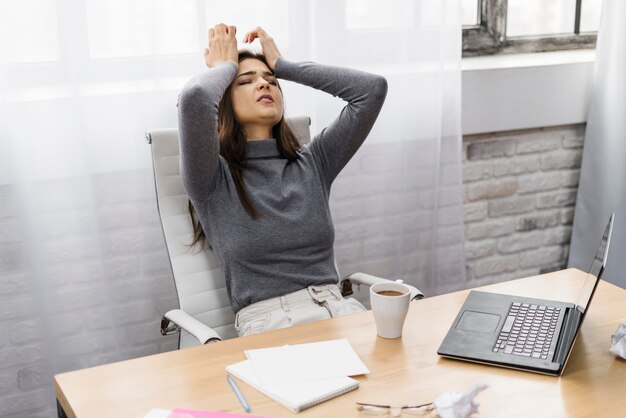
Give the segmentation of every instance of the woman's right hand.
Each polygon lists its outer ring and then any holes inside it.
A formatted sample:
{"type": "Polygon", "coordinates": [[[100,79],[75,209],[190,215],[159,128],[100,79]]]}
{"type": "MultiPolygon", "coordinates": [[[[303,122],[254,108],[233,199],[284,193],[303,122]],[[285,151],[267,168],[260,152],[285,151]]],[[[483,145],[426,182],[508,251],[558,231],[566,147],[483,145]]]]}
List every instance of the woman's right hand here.
{"type": "Polygon", "coordinates": [[[271,71],[275,71],[275,67],[277,60],[282,56],[272,37],[270,37],[261,27],[256,27],[246,34],[244,38],[244,43],[252,43],[257,37],[260,41],[261,45],[263,54],[266,60],[271,71]]]}
{"type": "Polygon", "coordinates": [[[228,26],[222,23],[221,23],[208,30],[208,48],[205,48],[204,54],[205,62],[208,67],[213,67],[222,62],[231,62],[238,66],[238,52],[235,26],[228,26]]]}

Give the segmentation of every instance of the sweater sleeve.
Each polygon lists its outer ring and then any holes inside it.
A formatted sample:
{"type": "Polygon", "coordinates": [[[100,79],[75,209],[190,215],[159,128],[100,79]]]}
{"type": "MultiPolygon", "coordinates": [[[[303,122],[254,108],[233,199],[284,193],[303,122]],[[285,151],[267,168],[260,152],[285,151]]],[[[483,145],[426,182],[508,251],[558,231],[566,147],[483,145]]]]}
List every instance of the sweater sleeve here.
{"type": "Polygon", "coordinates": [[[187,193],[193,202],[200,202],[206,199],[216,180],[218,169],[220,165],[218,129],[218,107],[224,93],[235,77],[237,69],[236,64],[225,62],[206,70],[191,79],[183,88],[179,96],[178,109],[178,123],[180,147],[180,168],[182,181],[187,193]]]}
{"type": "Polygon", "coordinates": [[[331,124],[315,136],[310,146],[313,155],[321,169],[323,179],[328,187],[356,152],[366,138],[375,122],[386,97],[387,89],[387,83],[385,78],[381,76],[356,70],[318,64],[310,62],[294,63],[279,57],[275,70],[277,77],[292,81],[318,89],[340,98],[348,102],[339,115],[331,124]]]}

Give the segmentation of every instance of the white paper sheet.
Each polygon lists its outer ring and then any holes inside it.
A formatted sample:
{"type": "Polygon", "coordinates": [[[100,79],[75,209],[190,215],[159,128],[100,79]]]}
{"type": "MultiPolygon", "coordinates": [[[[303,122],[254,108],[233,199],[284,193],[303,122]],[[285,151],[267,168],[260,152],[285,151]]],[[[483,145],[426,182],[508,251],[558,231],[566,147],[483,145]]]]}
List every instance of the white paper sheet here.
{"type": "Polygon", "coordinates": [[[354,376],[369,373],[368,369],[358,356],[346,338],[313,343],[283,346],[263,349],[246,350],[246,354],[261,384],[282,384],[286,382],[298,382],[344,376],[354,376]]]}
{"type": "Polygon", "coordinates": [[[610,351],[614,354],[626,360],[626,324],[621,324],[612,336],[611,346],[610,351]]]}
{"type": "Polygon", "coordinates": [[[485,384],[476,384],[469,391],[464,394],[456,391],[447,392],[437,397],[433,402],[438,417],[443,418],[469,418],[478,412],[478,405],[474,400],[478,393],[489,387],[485,384]]]}

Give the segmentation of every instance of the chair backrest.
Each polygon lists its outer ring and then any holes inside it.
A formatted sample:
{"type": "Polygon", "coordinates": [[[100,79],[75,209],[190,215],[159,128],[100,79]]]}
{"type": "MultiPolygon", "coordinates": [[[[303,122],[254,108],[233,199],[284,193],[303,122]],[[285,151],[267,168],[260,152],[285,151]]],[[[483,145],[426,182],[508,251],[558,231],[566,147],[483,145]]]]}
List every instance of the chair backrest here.
{"type": "MultiPolygon", "coordinates": [[[[146,132],[146,139],[151,146],[158,210],[175,283],[180,309],[216,330],[224,340],[238,336],[234,328],[234,314],[230,306],[225,284],[224,274],[213,252],[207,245],[202,252],[187,245],[192,242],[193,231],[188,210],[188,198],[181,181],[179,166],[179,142],[177,129],[163,129],[146,132]]],[[[300,144],[304,145],[310,141],[309,118],[304,116],[287,119],[300,144]]],[[[198,341],[186,331],[181,331],[179,346],[181,348],[197,345],[198,341]]]]}

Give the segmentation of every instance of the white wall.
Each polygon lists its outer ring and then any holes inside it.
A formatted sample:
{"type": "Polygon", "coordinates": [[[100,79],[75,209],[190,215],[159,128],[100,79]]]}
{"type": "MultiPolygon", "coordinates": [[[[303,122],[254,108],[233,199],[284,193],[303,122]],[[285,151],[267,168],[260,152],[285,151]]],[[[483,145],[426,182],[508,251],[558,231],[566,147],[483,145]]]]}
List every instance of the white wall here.
{"type": "Polygon", "coordinates": [[[486,57],[464,58],[462,64],[462,129],[464,135],[472,134],[584,123],[586,119],[594,68],[595,50],[582,50],[527,54],[521,54],[486,57]]]}

